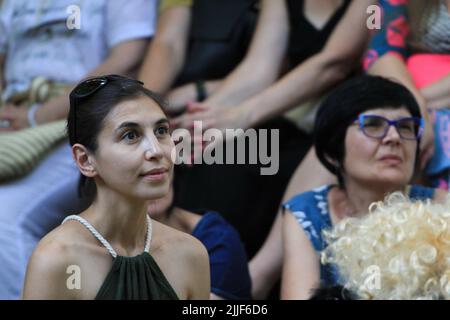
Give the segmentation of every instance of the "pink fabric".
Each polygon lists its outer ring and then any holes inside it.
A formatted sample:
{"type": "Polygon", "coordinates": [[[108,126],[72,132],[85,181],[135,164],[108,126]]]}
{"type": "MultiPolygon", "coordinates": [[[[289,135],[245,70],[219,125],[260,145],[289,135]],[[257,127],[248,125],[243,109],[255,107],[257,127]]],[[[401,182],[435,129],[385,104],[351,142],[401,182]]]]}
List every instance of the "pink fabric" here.
{"type": "Polygon", "coordinates": [[[446,54],[413,54],[407,61],[407,67],[414,81],[416,86],[420,89],[432,84],[438,81],[446,76],[450,74],[450,55],[446,54]]]}

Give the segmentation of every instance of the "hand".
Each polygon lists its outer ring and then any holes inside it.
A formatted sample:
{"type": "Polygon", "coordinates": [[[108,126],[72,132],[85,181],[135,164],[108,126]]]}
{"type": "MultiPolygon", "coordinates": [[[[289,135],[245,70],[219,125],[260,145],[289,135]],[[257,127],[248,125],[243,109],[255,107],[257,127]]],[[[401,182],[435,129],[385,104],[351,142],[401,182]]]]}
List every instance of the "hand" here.
{"type": "Polygon", "coordinates": [[[188,84],[176,88],[170,91],[167,95],[167,97],[169,104],[167,111],[170,114],[178,114],[186,110],[186,106],[190,103],[196,99],[196,92],[195,88],[193,84],[188,84]]]}
{"type": "Polygon", "coordinates": [[[0,109],[0,120],[9,121],[9,127],[4,128],[0,128],[0,133],[5,132],[10,132],[20,130],[29,127],[28,118],[28,108],[24,105],[16,106],[18,105],[8,104],[1,108],[0,109]]]}
{"type": "MultiPolygon", "coordinates": [[[[241,107],[215,108],[211,108],[203,104],[197,103],[188,104],[187,113],[172,120],[171,121],[172,126],[179,128],[184,128],[189,130],[190,139],[193,145],[197,145],[202,150],[207,147],[213,148],[217,145],[223,142],[224,138],[234,138],[235,135],[225,136],[225,129],[242,129],[244,130],[250,127],[249,118],[249,112],[245,109],[241,107]],[[203,141],[203,133],[209,129],[217,129],[221,131],[222,135],[218,137],[214,136],[211,142],[207,141],[203,141]],[[200,126],[202,135],[200,136],[194,134],[195,131],[199,132],[200,126]]],[[[194,161],[194,155],[190,158],[194,161]]],[[[184,141],[187,137],[183,137],[184,141]]]]}
{"type": "Polygon", "coordinates": [[[208,129],[213,128],[223,131],[226,129],[247,129],[251,126],[249,118],[250,113],[244,108],[239,106],[237,107],[229,107],[223,108],[211,107],[204,104],[195,102],[188,104],[187,113],[175,118],[171,120],[173,127],[184,128],[191,130],[194,128],[194,121],[201,121],[202,129],[204,131],[208,129]]]}

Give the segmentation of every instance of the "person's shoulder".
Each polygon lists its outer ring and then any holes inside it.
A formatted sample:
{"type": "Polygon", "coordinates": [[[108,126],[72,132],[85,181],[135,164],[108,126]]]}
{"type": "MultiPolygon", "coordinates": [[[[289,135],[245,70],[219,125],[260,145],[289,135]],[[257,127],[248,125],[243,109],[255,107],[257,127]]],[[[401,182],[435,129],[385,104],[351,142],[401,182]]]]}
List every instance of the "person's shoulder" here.
{"type": "Polygon", "coordinates": [[[202,228],[201,232],[197,232],[192,234],[197,237],[208,249],[212,246],[229,247],[243,246],[241,240],[240,236],[237,230],[224,218],[217,212],[213,211],[208,211],[202,218],[199,223],[202,223],[202,228]]]}
{"type": "Polygon", "coordinates": [[[176,251],[176,255],[179,257],[202,256],[205,252],[207,257],[206,250],[202,243],[197,239],[189,234],[175,229],[153,220],[153,238],[152,242],[151,251],[155,252],[160,251],[176,251]]]}
{"type": "Polygon", "coordinates": [[[207,251],[203,244],[197,239],[189,234],[177,230],[153,220],[153,233],[150,251],[160,264],[163,270],[170,280],[173,273],[174,284],[179,278],[184,280],[179,280],[185,290],[187,298],[202,299],[206,299],[209,294],[209,256],[207,251]],[[175,267],[173,261],[177,262],[175,267]]]}
{"type": "Polygon", "coordinates": [[[232,234],[237,232],[231,224],[223,217],[218,212],[212,211],[207,211],[201,218],[198,222],[195,228],[193,232],[194,235],[199,228],[203,232],[208,232],[212,231],[216,234],[232,234]]]}
{"type": "Polygon", "coordinates": [[[46,265],[55,267],[61,264],[76,263],[84,250],[98,248],[98,246],[92,243],[93,239],[87,239],[89,234],[85,235],[83,231],[87,232],[81,225],[77,225],[77,222],[69,221],[59,226],[43,237],[34,250],[32,257],[36,262],[46,261],[46,265]]]}
{"type": "Polygon", "coordinates": [[[55,229],[42,238],[36,247],[33,254],[36,257],[43,257],[50,256],[54,257],[51,261],[59,261],[68,258],[73,255],[74,251],[75,253],[78,242],[79,236],[75,231],[74,226],[70,226],[68,222],[66,224],[59,226],[55,229]]]}
{"type": "Polygon", "coordinates": [[[70,267],[80,265],[80,260],[77,253],[78,246],[71,237],[67,227],[60,226],[45,236],[37,245],[30,258],[27,269],[24,292],[24,298],[36,299],[75,298],[76,290],[67,290],[66,282],[68,272],[71,272],[70,267]]]}
{"type": "Polygon", "coordinates": [[[309,206],[317,203],[318,202],[323,201],[327,202],[327,195],[329,190],[331,186],[325,184],[324,186],[301,193],[294,196],[283,204],[282,207],[291,211],[294,211],[304,209],[309,206]]]}
{"type": "Polygon", "coordinates": [[[105,255],[104,249],[86,228],[78,222],[69,220],[56,228],[49,233],[40,240],[33,253],[32,258],[36,261],[47,261],[47,265],[57,267],[58,265],[79,264],[83,261],[83,257],[90,257],[93,255],[100,254],[105,255]]]}

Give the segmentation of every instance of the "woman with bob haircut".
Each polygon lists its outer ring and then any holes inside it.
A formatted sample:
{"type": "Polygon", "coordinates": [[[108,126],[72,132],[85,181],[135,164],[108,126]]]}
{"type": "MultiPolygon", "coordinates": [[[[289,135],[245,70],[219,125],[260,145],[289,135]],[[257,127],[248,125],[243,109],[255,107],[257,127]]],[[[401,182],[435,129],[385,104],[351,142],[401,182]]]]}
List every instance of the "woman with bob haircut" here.
{"type": "Polygon", "coordinates": [[[337,88],[325,99],[319,109],[315,123],[315,146],[318,159],[332,173],[337,177],[338,185],[328,185],[297,195],[284,204],[283,233],[284,254],[281,295],[283,299],[306,299],[310,297],[312,289],[321,286],[332,286],[338,283],[337,275],[332,268],[320,264],[319,254],[325,247],[322,233],[346,217],[360,217],[366,213],[371,203],[382,200],[388,194],[395,191],[404,191],[413,199],[429,199],[442,200],[446,192],[409,184],[413,176],[419,153],[420,138],[424,128],[424,121],[421,116],[418,104],[410,91],[400,84],[381,77],[373,76],[360,76],[350,80],[337,88]]]}
{"type": "Polygon", "coordinates": [[[68,118],[68,133],[74,159],[81,173],[80,191],[93,197],[92,204],[80,214],[67,217],[62,224],[42,239],[36,248],[29,262],[23,294],[24,299],[208,299],[210,288],[208,256],[202,244],[191,236],[168,227],[151,219],[147,213],[148,201],[162,198],[168,193],[173,171],[171,152],[174,145],[169,132],[169,125],[158,96],[143,87],[142,82],[115,75],[88,79],[80,84],[70,93],[70,110],[68,118]]]}

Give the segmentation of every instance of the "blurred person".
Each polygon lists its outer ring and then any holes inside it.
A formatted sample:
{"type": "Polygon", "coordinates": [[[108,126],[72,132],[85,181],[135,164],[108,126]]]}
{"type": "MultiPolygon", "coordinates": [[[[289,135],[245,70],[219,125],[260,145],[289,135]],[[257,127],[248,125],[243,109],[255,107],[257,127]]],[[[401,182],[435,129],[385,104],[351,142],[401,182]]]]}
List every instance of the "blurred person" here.
{"type": "Polygon", "coordinates": [[[236,230],[218,213],[213,211],[195,212],[190,212],[174,206],[173,201],[174,196],[173,186],[171,186],[168,194],[163,198],[151,201],[148,208],[148,213],[150,217],[173,228],[192,235],[200,241],[206,247],[209,257],[211,280],[211,288],[210,299],[249,300],[252,298],[251,293],[251,282],[248,267],[248,263],[244,247],[236,230]]]}
{"type": "MultiPolygon", "coordinates": [[[[261,176],[258,166],[241,166],[240,170],[232,166],[208,166],[194,165],[182,184],[191,192],[180,193],[180,206],[192,209],[201,204],[213,206],[227,217],[240,232],[250,257],[254,256],[262,244],[272,224],[287,184],[293,173],[311,145],[311,140],[307,133],[314,115],[313,108],[304,106],[309,102],[322,96],[327,90],[347,77],[353,70],[366,45],[368,33],[365,22],[367,18],[366,8],[375,1],[262,1],[257,28],[248,52],[241,64],[228,76],[214,94],[200,104],[191,104],[188,112],[174,119],[174,125],[185,128],[192,128],[195,121],[202,121],[203,129],[216,128],[224,131],[228,129],[278,129],[280,134],[279,171],[274,176],[261,176]],[[303,105],[287,118],[281,115],[299,105],[303,105]],[[194,193],[192,187],[198,181],[194,193]],[[221,197],[226,191],[228,198],[221,197]],[[246,217],[252,211],[252,217],[246,217]],[[259,227],[254,229],[256,222],[259,227]]],[[[266,275],[261,275],[261,279],[267,279],[266,275]]]]}
{"type": "Polygon", "coordinates": [[[379,5],[384,13],[381,29],[376,31],[373,36],[366,54],[364,64],[368,73],[397,79],[412,91],[418,101],[425,119],[430,119],[427,123],[425,134],[430,137],[430,146],[424,154],[421,160],[421,167],[424,171],[423,177],[425,182],[434,187],[448,189],[450,161],[448,154],[447,131],[448,131],[450,98],[450,1],[446,0],[418,1],[418,0],[399,1],[380,0],[379,5]]]}
{"type": "Polygon", "coordinates": [[[312,294],[311,290],[320,286],[333,286],[339,284],[337,275],[334,269],[320,263],[318,255],[325,247],[323,231],[330,229],[344,218],[351,217],[359,218],[366,214],[371,203],[382,200],[389,193],[396,191],[403,191],[412,199],[433,199],[441,202],[447,193],[440,190],[410,184],[415,168],[418,164],[420,138],[424,129],[424,121],[421,116],[420,109],[414,97],[408,89],[400,84],[380,77],[368,76],[359,76],[348,81],[337,88],[326,98],[319,109],[315,124],[315,145],[317,156],[323,165],[337,177],[338,184],[327,185],[297,195],[283,205],[285,212],[283,219],[283,263],[281,297],[285,299],[308,299],[312,294]]]}

